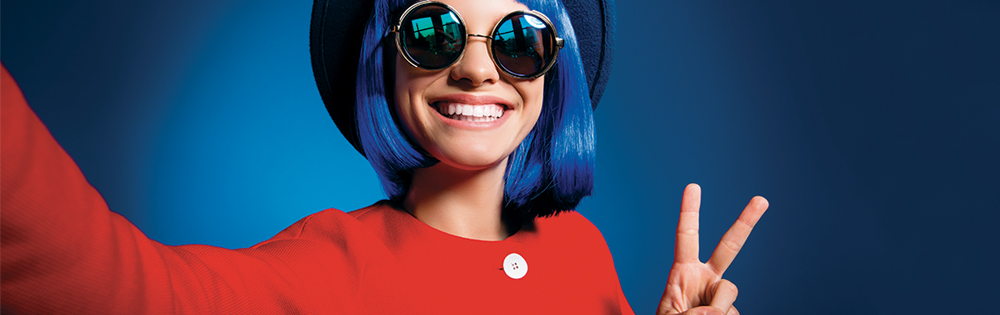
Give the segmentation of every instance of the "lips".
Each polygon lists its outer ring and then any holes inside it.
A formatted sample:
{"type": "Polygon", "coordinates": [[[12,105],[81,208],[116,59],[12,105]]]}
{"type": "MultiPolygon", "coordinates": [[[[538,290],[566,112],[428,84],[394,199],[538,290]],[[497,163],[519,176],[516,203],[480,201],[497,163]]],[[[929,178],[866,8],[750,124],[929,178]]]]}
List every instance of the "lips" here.
{"type": "Polygon", "coordinates": [[[439,113],[448,118],[462,121],[485,122],[493,121],[503,116],[505,106],[494,104],[479,105],[467,104],[461,104],[445,102],[436,102],[435,106],[439,113]]]}
{"type": "Polygon", "coordinates": [[[435,99],[429,103],[433,107],[443,116],[447,118],[461,121],[478,122],[491,122],[499,119],[503,116],[505,111],[514,107],[505,100],[501,98],[490,96],[481,96],[465,94],[454,94],[435,99]]]}

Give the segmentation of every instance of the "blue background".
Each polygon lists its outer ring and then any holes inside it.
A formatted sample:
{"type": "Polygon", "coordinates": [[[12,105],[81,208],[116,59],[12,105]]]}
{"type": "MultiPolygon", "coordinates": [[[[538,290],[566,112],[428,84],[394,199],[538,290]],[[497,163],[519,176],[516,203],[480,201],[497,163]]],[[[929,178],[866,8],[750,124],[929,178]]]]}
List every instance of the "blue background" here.
{"type": "MultiPolygon", "coordinates": [[[[785,1],[619,1],[617,56],[609,85],[597,113],[598,158],[596,192],[578,208],[602,230],[614,255],[624,291],[638,314],[652,313],[662,292],[673,255],[673,235],[682,187],[691,181],[704,188],[702,224],[703,260],[752,195],[768,196],[771,206],[726,276],[742,288],[737,305],[744,314],[988,313],[995,310],[997,291],[997,227],[1000,217],[1000,2],[990,1],[785,1]]],[[[249,246],[268,238],[305,215],[327,208],[356,209],[384,198],[371,167],[341,136],[323,108],[312,75],[307,44],[311,1],[25,1],[7,0],[2,3],[2,60],[22,86],[27,99],[114,210],[126,216],[152,238],[167,244],[204,243],[232,248],[249,246]]]]}

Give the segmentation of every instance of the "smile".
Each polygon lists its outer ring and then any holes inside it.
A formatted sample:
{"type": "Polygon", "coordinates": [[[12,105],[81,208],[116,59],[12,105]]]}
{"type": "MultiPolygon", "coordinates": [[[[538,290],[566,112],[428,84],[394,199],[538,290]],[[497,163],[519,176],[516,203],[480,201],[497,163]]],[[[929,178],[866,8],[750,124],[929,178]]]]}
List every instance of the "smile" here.
{"type": "Polygon", "coordinates": [[[448,118],[461,121],[482,122],[489,122],[494,121],[502,117],[504,113],[505,107],[501,105],[495,104],[478,105],[462,104],[446,102],[437,102],[435,107],[440,114],[448,118]]]}

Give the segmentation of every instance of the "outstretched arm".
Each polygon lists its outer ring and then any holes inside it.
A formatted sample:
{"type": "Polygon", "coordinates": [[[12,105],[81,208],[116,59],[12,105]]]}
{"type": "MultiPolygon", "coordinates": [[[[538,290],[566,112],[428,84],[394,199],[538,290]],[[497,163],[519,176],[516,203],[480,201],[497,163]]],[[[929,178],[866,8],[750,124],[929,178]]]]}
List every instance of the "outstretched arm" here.
{"type": "Polygon", "coordinates": [[[740,314],[732,305],[737,296],[737,287],[728,280],[722,279],[722,275],[732,262],[745,242],[752,229],[769,206],[767,200],[759,196],[752,198],[733,226],[725,234],[706,264],[698,259],[699,247],[699,213],[701,197],[701,188],[696,184],[689,184],[684,191],[677,230],[674,261],[668,279],[666,288],[657,311],[657,315],[666,315],[683,314],[687,315],[702,314],[709,315],[740,314]]]}
{"type": "MultiPolygon", "coordinates": [[[[265,247],[236,251],[201,245],[171,247],[152,241],[123,217],[109,210],[101,195],[89,184],[73,161],[51,136],[46,128],[26,103],[17,85],[4,67],[0,73],[0,184],[0,272],[2,280],[2,312],[34,314],[85,313],[107,314],[174,313],[283,313],[300,311],[305,295],[293,289],[321,276],[295,277],[285,261],[269,258],[265,247]],[[289,279],[307,279],[290,284],[289,279]]],[[[285,252],[309,252],[309,248],[296,251],[285,248],[285,252]]],[[[302,241],[297,247],[313,246],[302,241]]]]}

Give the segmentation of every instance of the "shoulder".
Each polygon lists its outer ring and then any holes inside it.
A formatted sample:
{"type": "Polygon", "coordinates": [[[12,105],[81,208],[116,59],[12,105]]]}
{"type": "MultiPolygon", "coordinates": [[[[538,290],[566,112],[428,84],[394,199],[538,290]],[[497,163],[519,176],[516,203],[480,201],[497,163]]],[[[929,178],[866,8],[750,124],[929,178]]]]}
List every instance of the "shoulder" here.
{"type": "MultiPolygon", "coordinates": [[[[358,220],[353,214],[336,209],[328,209],[308,216],[286,228],[270,239],[246,249],[240,250],[245,253],[262,257],[281,260],[299,270],[319,270],[323,269],[352,270],[358,275],[362,267],[370,262],[384,260],[388,253],[380,237],[375,234],[370,227],[358,220]]],[[[366,212],[368,208],[377,207],[377,204],[356,211],[366,212]]]]}
{"type": "MultiPolygon", "coordinates": [[[[274,269],[279,281],[288,283],[301,296],[319,310],[351,309],[370,302],[394,297],[393,292],[377,291],[381,288],[390,288],[391,280],[400,276],[394,271],[398,265],[379,237],[370,228],[355,216],[380,205],[376,204],[350,213],[335,209],[329,209],[312,214],[291,225],[270,239],[250,248],[237,250],[247,255],[259,258],[267,267],[274,269]],[[359,297],[360,292],[370,292],[372,289],[384,294],[359,297]]],[[[381,308],[391,304],[376,303],[381,308]]]]}
{"type": "Polygon", "coordinates": [[[603,236],[597,227],[590,221],[577,211],[571,210],[566,210],[550,216],[536,218],[534,224],[535,228],[539,233],[543,233],[548,237],[556,234],[572,238],[578,240],[585,240],[598,241],[603,244],[604,240],[603,236]]]}
{"type": "Polygon", "coordinates": [[[571,252],[588,257],[603,257],[610,262],[610,251],[602,234],[594,224],[577,211],[567,210],[551,216],[535,218],[533,229],[530,233],[534,235],[540,243],[544,244],[548,247],[556,247],[565,253],[571,252]]]}
{"type": "Polygon", "coordinates": [[[378,239],[372,230],[371,225],[364,222],[359,218],[369,214],[381,213],[385,207],[381,201],[370,206],[350,212],[346,212],[333,208],[318,212],[303,218],[283,230],[270,239],[255,246],[257,248],[264,246],[273,245],[273,243],[304,242],[324,244],[332,244],[344,247],[353,247],[375,245],[366,243],[373,242],[377,243],[378,239]]]}
{"type": "Polygon", "coordinates": [[[529,273],[542,282],[559,283],[559,289],[547,294],[563,297],[568,301],[574,301],[572,306],[583,310],[610,309],[619,310],[619,295],[620,287],[612,255],[602,234],[595,225],[581,214],[575,211],[563,211],[555,215],[534,219],[536,240],[525,237],[525,243],[530,249],[523,255],[527,261],[529,273]]]}

